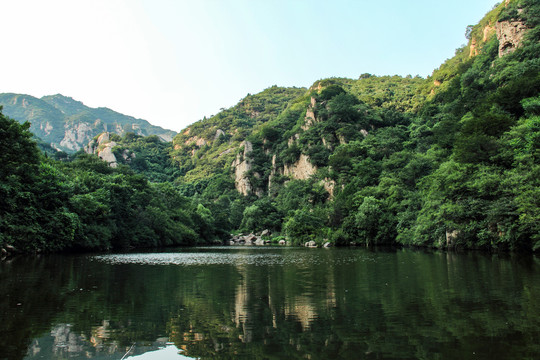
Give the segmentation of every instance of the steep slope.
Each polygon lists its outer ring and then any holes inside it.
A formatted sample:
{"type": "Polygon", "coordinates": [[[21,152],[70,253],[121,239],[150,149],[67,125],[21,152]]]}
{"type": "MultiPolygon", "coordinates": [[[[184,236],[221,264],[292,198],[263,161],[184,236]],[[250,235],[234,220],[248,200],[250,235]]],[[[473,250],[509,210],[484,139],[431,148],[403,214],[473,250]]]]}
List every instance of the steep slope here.
{"type": "Polygon", "coordinates": [[[292,100],[305,93],[305,89],[299,88],[283,88],[274,86],[254,95],[249,94],[234,107],[222,110],[219,114],[208,119],[204,119],[188,127],[175,137],[173,141],[174,150],[171,155],[180,165],[183,181],[190,182],[202,180],[224,172],[228,173],[230,167],[246,138],[264,124],[278,116],[288,105],[292,100]]]}
{"type": "Polygon", "coordinates": [[[414,112],[426,97],[419,91],[426,82],[420,78],[392,76],[379,77],[364,73],[358,80],[334,78],[318,81],[309,89],[288,89],[272,87],[258,94],[249,95],[235,106],[209,119],[205,119],[190,126],[175,137],[173,156],[180,165],[183,175],[180,180],[189,183],[196,183],[219,174],[232,174],[236,189],[243,195],[256,194],[260,196],[267,193],[273,177],[285,176],[291,179],[306,179],[315,174],[317,167],[325,165],[331,152],[340,144],[365,136],[367,132],[385,124],[399,121],[405,114],[414,112]]]}
{"type": "MultiPolygon", "coordinates": [[[[33,190],[38,217],[31,229],[43,237],[17,233],[26,229],[4,220],[9,242],[27,240],[37,249],[48,245],[47,239],[56,237],[59,243],[49,248],[63,248],[84,239],[82,247],[193,243],[199,238],[208,243],[235,231],[272,233],[273,241],[286,240],[294,244],[381,245],[478,248],[490,250],[540,251],[540,4],[537,0],[510,0],[493,8],[479,24],[468,29],[469,41],[427,79],[363,74],[357,79],[330,78],[317,81],[308,89],[271,87],[258,94],[247,96],[233,107],[189,127],[175,137],[173,143],[160,143],[157,136],[143,137],[128,133],[121,136],[110,133],[95,137],[87,150],[104,158],[111,164],[123,164],[153,180],[152,184],[123,165],[113,169],[91,155],[78,154],[75,163],[44,161],[32,149],[32,166],[47,171],[32,171],[10,154],[17,153],[17,143],[5,141],[3,155],[18,173],[4,177],[11,182],[2,188],[6,220],[12,215],[27,225],[24,203],[29,188],[20,182],[34,179],[33,190]],[[11,194],[21,195],[16,202],[11,194]]],[[[75,119],[93,119],[80,104],[63,99],[49,103],[39,99],[19,98],[21,114],[33,114],[32,105],[38,100],[47,104],[39,110],[55,114],[66,112],[75,119]]],[[[30,145],[25,126],[14,126],[6,119],[4,132],[9,135],[15,128],[30,145]]],[[[54,132],[53,124],[42,126],[54,132]]]]}
{"type": "Polygon", "coordinates": [[[85,146],[95,136],[104,131],[111,131],[121,135],[128,132],[133,132],[139,135],[156,135],[165,141],[171,141],[176,133],[150,124],[146,120],[138,119],[118,113],[106,108],[91,108],[76,100],[59,94],[50,96],[46,96],[40,99],[28,95],[5,93],[0,95],[0,104],[3,108],[4,114],[20,122],[27,121],[31,123],[31,130],[36,136],[49,143],[55,148],[69,152],[74,152],[85,146]]]}
{"type": "MultiPolygon", "coordinates": [[[[282,103],[267,121],[256,122],[244,103],[195,124],[176,137],[174,155],[181,167],[182,185],[190,189],[189,195],[207,196],[209,202],[220,198],[220,188],[229,190],[233,185],[245,200],[240,229],[255,231],[267,228],[281,232],[297,243],[328,240],[338,244],[357,242],[368,244],[407,244],[449,247],[454,246],[493,248],[540,248],[538,188],[540,166],[538,162],[538,92],[540,88],[539,47],[539,3],[531,0],[508,0],[493,9],[477,24],[468,29],[469,42],[427,79],[361,75],[358,80],[335,78],[318,81],[308,90],[282,103]]],[[[234,201],[222,212],[233,213],[234,201]]]]}

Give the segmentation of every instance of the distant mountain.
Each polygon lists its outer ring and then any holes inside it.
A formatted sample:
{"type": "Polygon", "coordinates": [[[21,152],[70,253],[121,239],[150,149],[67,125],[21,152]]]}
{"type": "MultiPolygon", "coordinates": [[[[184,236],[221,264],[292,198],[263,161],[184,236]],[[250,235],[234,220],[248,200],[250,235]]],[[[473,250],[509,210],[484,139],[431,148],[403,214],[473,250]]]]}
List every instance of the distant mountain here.
{"type": "Polygon", "coordinates": [[[74,152],[87,145],[95,136],[107,131],[116,133],[120,135],[130,132],[140,135],[156,135],[164,141],[171,141],[176,132],[152,125],[147,121],[122,114],[107,108],[91,108],[78,101],[60,94],[46,96],[39,98],[24,94],[2,93],[0,97],[0,106],[3,106],[3,113],[21,123],[27,121],[31,123],[30,129],[36,136],[49,143],[55,148],[68,152],[74,152]]]}

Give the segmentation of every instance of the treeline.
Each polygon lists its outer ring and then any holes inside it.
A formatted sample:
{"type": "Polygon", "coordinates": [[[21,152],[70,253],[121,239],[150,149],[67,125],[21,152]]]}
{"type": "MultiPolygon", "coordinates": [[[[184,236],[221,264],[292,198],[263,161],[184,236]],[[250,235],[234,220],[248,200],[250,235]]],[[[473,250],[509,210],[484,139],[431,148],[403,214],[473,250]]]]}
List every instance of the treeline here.
{"type": "Polygon", "coordinates": [[[0,228],[0,247],[12,246],[22,252],[77,250],[97,250],[174,245],[190,245],[209,242],[216,237],[207,209],[203,205],[199,206],[180,194],[170,183],[151,183],[143,176],[124,166],[113,169],[96,156],[79,153],[70,161],[58,161],[45,156],[38,148],[29,131],[29,123],[21,124],[0,114],[0,228]]]}
{"type": "MultiPolygon", "coordinates": [[[[353,243],[475,248],[506,250],[536,250],[540,248],[540,117],[540,37],[539,33],[540,5],[535,1],[521,0],[499,5],[485,17],[490,21],[522,21],[529,30],[515,52],[499,57],[498,50],[499,43],[495,35],[477,42],[482,45],[477,56],[469,56],[471,43],[460,49],[428,79],[373,76],[365,73],[357,80],[335,78],[318,82],[305,94],[289,102],[284,110],[243,138],[252,144],[253,150],[249,153],[250,169],[247,176],[253,190],[241,215],[229,230],[259,231],[267,228],[286,237],[295,245],[312,240],[343,245],[353,243]],[[318,170],[309,180],[294,180],[294,176],[284,174],[283,167],[295,164],[303,153],[318,170]]],[[[214,174],[201,180],[193,179],[186,186],[210,202],[220,197],[206,190],[227,179],[230,187],[235,167],[211,168],[204,165],[207,160],[219,158],[219,152],[212,152],[216,143],[207,138],[209,144],[183,153],[198,163],[195,168],[199,173],[214,174]]],[[[238,212],[238,201],[223,202],[225,213],[238,212]]],[[[487,23],[473,28],[473,33],[483,37],[483,26],[495,24],[487,23]]],[[[206,127],[211,128],[217,120],[209,119],[206,127]]],[[[221,142],[220,153],[228,148],[221,142]]],[[[234,153],[244,157],[241,148],[234,153]]]]}
{"type": "Polygon", "coordinates": [[[15,244],[23,250],[108,249],[145,246],[184,245],[222,241],[232,232],[257,232],[268,228],[276,240],[286,238],[294,245],[308,241],[373,245],[381,244],[537,251],[540,245],[540,4],[532,0],[516,0],[497,6],[469,34],[477,37],[477,55],[470,57],[472,41],[427,78],[361,75],[358,80],[335,78],[318,81],[309,89],[272,87],[186,129],[170,143],[161,143],[157,137],[142,137],[131,134],[113,138],[118,145],[113,150],[121,166],[113,170],[96,157],[80,153],[73,157],[60,154],[42,155],[32,140],[27,126],[1,116],[0,244],[15,244]],[[516,50],[499,58],[497,36],[483,38],[484,30],[497,21],[520,21],[529,29],[516,50]],[[238,163],[246,159],[250,169],[243,176],[252,189],[246,197],[235,189],[238,163]],[[316,169],[309,179],[300,180],[290,171],[303,158],[316,169]]]}

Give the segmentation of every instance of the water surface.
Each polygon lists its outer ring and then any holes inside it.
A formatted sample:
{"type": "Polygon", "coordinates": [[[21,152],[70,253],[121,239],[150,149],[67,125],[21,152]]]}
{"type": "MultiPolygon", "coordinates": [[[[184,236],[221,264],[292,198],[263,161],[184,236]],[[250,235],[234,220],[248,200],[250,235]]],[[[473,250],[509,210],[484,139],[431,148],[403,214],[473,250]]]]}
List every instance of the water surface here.
{"type": "Polygon", "coordinates": [[[406,250],[318,249],[263,247],[213,247],[170,251],[166,252],[85,256],[27,256],[0,262],[0,359],[237,359],[539,359],[540,353],[540,260],[533,256],[490,255],[481,253],[462,254],[406,250]]]}

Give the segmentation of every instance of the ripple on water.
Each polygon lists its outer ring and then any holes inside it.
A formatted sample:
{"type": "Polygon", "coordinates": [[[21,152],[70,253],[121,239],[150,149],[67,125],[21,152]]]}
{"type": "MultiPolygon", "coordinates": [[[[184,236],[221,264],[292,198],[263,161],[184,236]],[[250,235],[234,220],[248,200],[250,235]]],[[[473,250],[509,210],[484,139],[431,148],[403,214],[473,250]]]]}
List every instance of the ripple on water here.
{"type": "Polygon", "coordinates": [[[209,265],[221,265],[225,264],[238,265],[284,265],[283,257],[277,254],[226,254],[217,252],[215,253],[167,253],[145,254],[120,254],[96,256],[93,259],[111,264],[128,264],[151,265],[182,265],[186,266],[209,265]]]}
{"type": "MultiPolygon", "coordinates": [[[[110,264],[166,265],[196,266],[215,265],[245,265],[268,266],[280,266],[304,264],[315,265],[325,263],[329,260],[326,256],[313,256],[313,251],[306,252],[302,251],[294,252],[269,252],[265,251],[261,252],[231,252],[218,251],[214,252],[188,252],[166,253],[146,253],[124,254],[112,254],[95,256],[91,259],[110,264]]],[[[340,256],[339,259],[333,259],[335,263],[340,263],[345,264],[360,261],[372,261],[372,257],[361,256],[350,254],[350,256],[340,256]]]]}

